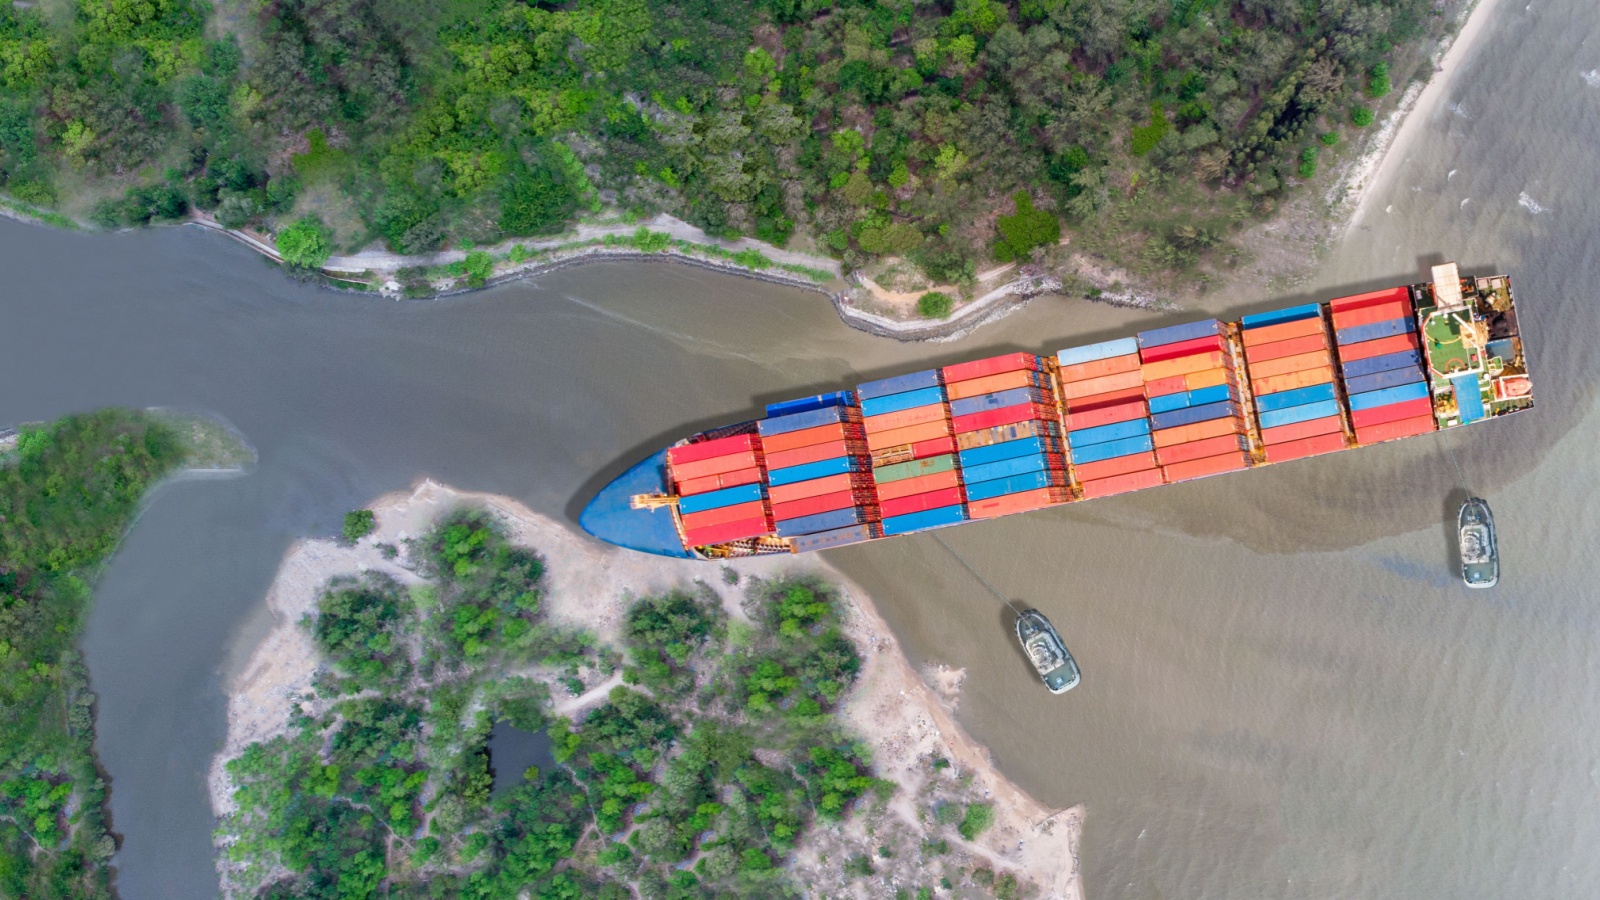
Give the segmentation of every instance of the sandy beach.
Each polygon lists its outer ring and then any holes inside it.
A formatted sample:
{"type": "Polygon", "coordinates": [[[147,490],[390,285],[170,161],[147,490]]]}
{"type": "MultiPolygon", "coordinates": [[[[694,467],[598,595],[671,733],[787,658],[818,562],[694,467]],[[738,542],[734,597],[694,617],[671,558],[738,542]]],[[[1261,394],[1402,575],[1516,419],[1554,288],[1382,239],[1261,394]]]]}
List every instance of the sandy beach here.
{"type": "MultiPolygon", "coordinates": [[[[230,686],[227,740],[210,769],[209,784],[213,811],[220,816],[231,810],[231,785],[224,765],[250,744],[284,732],[294,704],[307,693],[320,660],[300,620],[313,609],[321,586],[332,576],[370,570],[387,573],[405,584],[418,579],[397,560],[384,560],[378,544],[397,545],[424,533],[439,516],[461,505],[483,505],[502,517],[514,541],[536,549],[547,560],[547,613],[553,621],[583,626],[607,641],[616,641],[623,612],[633,598],[698,580],[717,593],[730,615],[742,617],[740,587],[726,584],[715,564],[649,556],[602,545],[508,498],[457,490],[426,480],[410,491],[385,495],[370,506],[376,515],[376,531],[353,547],[330,540],[301,540],[288,551],[265,598],[276,622],[230,686]]],[[[842,618],[863,659],[862,675],[842,709],[844,721],[869,744],[878,774],[903,785],[888,809],[908,831],[924,829],[913,798],[929,775],[931,759],[943,757],[970,785],[965,789],[994,803],[995,824],[964,850],[966,855],[1041,886],[1041,897],[1077,900],[1082,896],[1077,855],[1084,809],[1054,810],[1046,808],[996,771],[985,748],[964,732],[954,718],[962,672],[936,669],[925,678],[915,671],[866,595],[818,558],[768,557],[739,561],[730,567],[743,576],[772,577],[788,572],[818,572],[840,586],[848,604],[842,618]]],[[[614,680],[558,703],[558,711],[569,716],[603,700],[614,680]]],[[[802,845],[796,865],[815,860],[802,845]]]]}

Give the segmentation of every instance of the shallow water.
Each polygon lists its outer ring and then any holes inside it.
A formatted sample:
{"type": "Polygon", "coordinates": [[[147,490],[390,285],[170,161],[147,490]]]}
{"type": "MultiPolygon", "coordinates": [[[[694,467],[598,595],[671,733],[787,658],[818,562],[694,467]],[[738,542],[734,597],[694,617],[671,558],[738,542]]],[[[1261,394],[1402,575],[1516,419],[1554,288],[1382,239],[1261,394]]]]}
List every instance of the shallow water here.
{"type": "MultiPolygon", "coordinates": [[[[1596,779],[1594,552],[1600,327],[1590,309],[1600,226],[1592,174],[1600,168],[1600,92],[1583,75],[1600,68],[1600,10],[1580,0],[1504,7],[1442,109],[1432,112],[1373,212],[1317,273],[1313,296],[1422,279],[1420,265],[1445,252],[1473,273],[1513,273],[1541,406],[1535,412],[1451,434],[942,532],[942,538],[1004,592],[1051,614],[1084,669],[1084,684],[1063,698],[1041,692],[1010,639],[1004,608],[930,535],[839,552],[833,559],[869,590],[915,657],[968,669],[961,718],[1013,778],[1051,804],[1089,803],[1083,860],[1090,897],[1600,897],[1596,779]],[[1450,518],[1464,486],[1490,499],[1501,526],[1505,579],[1494,592],[1467,592],[1452,574],[1450,518]]],[[[591,492],[643,453],[694,429],[754,414],[763,403],[987,352],[1067,346],[1158,323],[1148,314],[1046,299],[955,344],[902,346],[847,330],[815,295],[673,265],[599,264],[440,303],[392,302],[332,293],[286,280],[242,248],[191,228],[111,236],[64,235],[0,221],[0,424],[114,404],[166,405],[213,411],[231,420],[261,451],[258,471],[241,480],[176,482],[161,489],[107,571],[84,642],[99,698],[100,754],[112,778],[120,889],[128,900],[214,896],[204,772],[225,731],[222,680],[267,626],[261,600],[279,559],[296,536],[335,533],[341,513],[425,475],[463,488],[508,494],[571,522],[591,492]]],[[[1231,315],[1282,304],[1282,297],[1214,305],[1231,315]]]]}

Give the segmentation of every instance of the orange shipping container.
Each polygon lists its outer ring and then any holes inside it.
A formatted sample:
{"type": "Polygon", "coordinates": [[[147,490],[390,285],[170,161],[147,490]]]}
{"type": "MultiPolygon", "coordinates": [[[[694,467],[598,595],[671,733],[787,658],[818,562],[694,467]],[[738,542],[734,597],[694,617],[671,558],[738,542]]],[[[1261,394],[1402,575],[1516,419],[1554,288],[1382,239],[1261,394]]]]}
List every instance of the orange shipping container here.
{"type": "Polygon", "coordinates": [[[865,431],[869,434],[889,431],[942,420],[948,417],[945,404],[939,403],[871,416],[862,420],[865,431]]]}
{"type": "Polygon", "coordinates": [[[724,456],[673,465],[671,469],[674,479],[680,481],[709,476],[760,465],[760,460],[755,452],[745,451],[724,456]]]}
{"type": "Polygon", "coordinates": [[[1062,385],[1062,395],[1068,399],[1072,399],[1129,389],[1141,386],[1144,380],[1139,370],[1131,370],[1126,372],[1118,373],[1062,385]]]}
{"type": "Polygon", "coordinates": [[[1248,458],[1244,452],[1234,451],[1223,455],[1184,462],[1166,466],[1164,470],[1169,483],[1173,483],[1212,475],[1241,470],[1248,466],[1248,458]]]}
{"type": "Polygon", "coordinates": [[[1320,418],[1261,430],[1262,441],[1266,444],[1278,444],[1336,432],[1342,432],[1342,423],[1339,415],[1320,418]]]}
{"type": "Polygon", "coordinates": [[[1153,432],[1153,442],[1156,449],[1224,435],[1242,433],[1242,423],[1238,418],[1228,417],[1190,424],[1174,428],[1164,429],[1153,432]]]}
{"type": "Polygon", "coordinates": [[[1097,498],[1156,486],[1165,483],[1161,469],[1149,469],[1111,477],[1084,482],[1082,486],[1085,499],[1097,498]]]}
{"type": "Polygon", "coordinates": [[[1180,375],[1185,375],[1224,366],[1226,358],[1225,354],[1219,351],[1211,352],[1153,363],[1142,366],[1143,381],[1149,382],[1180,375]]]}
{"type": "Polygon", "coordinates": [[[1067,501],[1068,496],[1062,488],[1042,488],[968,503],[969,519],[981,519],[1034,510],[1050,505],[1067,501]]]}
{"type": "Polygon", "coordinates": [[[951,400],[962,399],[1005,390],[1035,386],[1037,381],[1047,381],[1040,374],[1030,371],[1021,370],[978,378],[946,385],[946,395],[951,400]]]}
{"type": "Polygon", "coordinates": [[[951,435],[951,425],[947,419],[886,431],[866,434],[866,444],[873,451],[903,444],[913,444],[921,441],[930,440],[951,435]]]}
{"type": "Polygon", "coordinates": [[[956,487],[960,484],[959,472],[950,470],[877,485],[877,495],[880,500],[887,500],[956,487]]]}
{"type": "Polygon", "coordinates": [[[1287,322],[1260,328],[1244,330],[1242,336],[1244,346],[1249,347],[1313,335],[1325,334],[1324,323],[1320,317],[1287,322]]]}
{"type": "Polygon", "coordinates": [[[1325,349],[1317,351],[1260,362],[1251,362],[1247,368],[1252,381],[1314,368],[1331,366],[1332,360],[1330,352],[1325,349]]]}
{"type": "Polygon", "coordinates": [[[1319,384],[1329,383],[1333,381],[1333,370],[1331,366],[1324,366],[1319,368],[1306,370],[1255,380],[1251,384],[1258,395],[1276,393],[1319,384]]]}
{"type": "Polygon", "coordinates": [[[1157,464],[1153,453],[1144,452],[1121,457],[1074,466],[1075,477],[1081,482],[1107,478],[1136,471],[1155,468],[1157,464]]]}
{"type": "Polygon", "coordinates": [[[1272,445],[1266,448],[1266,456],[1269,463],[1274,463],[1326,453],[1345,449],[1344,435],[1340,433],[1330,433],[1272,445]]]}
{"type": "Polygon", "coordinates": [[[849,441],[837,440],[774,453],[768,453],[766,458],[768,470],[790,467],[850,455],[849,441]]]}
{"type": "Polygon", "coordinates": [[[1327,349],[1329,345],[1327,335],[1319,334],[1247,347],[1245,354],[1247,361],[1253,369],[1255,363],[1327,349]]]}
{"type": "Polygon", "coordinates": [[[768,495],[773,503],[782,503],[824,494],[853,489],[865,489],[870,491],[871,479],[869,475],[844,473],[811,480],[783,485],[769,486],[768,495]]]}
{"type": "Polygon", "coordinates": [[[1184,376],[1184,390],[1195,390],[1225,384],[1235,384],[1232,372],[1226,368],[1219,367],[1189,374],[1184,376]]]}
{"type": "Polygon", "coordinates": [[[1396,303],[1389,303],[1332,313],[1333,326],[1336,331],[1389,320],[1406,318],[1412,315],[1412,308],[1409,300],[1396,303]]]}
{"type": "Polygon", "coordinates": [[[762,444],[767,453],[777,452],[829,441],[861,436],[863,432],[861,426],[855,423],[846,424],[834,423],[817,427],[769,436],[763,439],[762,444]]]}
{"type": "Polygon", "coordinates": [[[746,484],[759,483],[762,479],[762,471],[758,466],[745,469],[678,482],[678,494],[683,495],[692,495],[746,484]]]}
{"type": "Polygon", "coordinates": [[[1165,447],[1156,452],[1156,457],[1159,463],[1166,466],[1198,459],[1202,459],[1240,450],[1241,436],[1236,434],[1216,437],[1165,447]]]}
{"type": "Polygon", "coordinates": [[[1358,444],[1365,445],[1436,431],[1435,419],[1430,415],[1380,424],[1356,429],[1356,437],[1358,444]]]}
{"type": "Polygon", "coordinates": [[[734,505],[682,515],[685,530],[694,530],[712,526],[765,517],[765,502],[758,500],[734,505]]]}
{"type": "Polygon", "coordinates": [[[1141,364],[1138,354],[1128,355],[1064,366],[1059,369],[1059,377],[1062,382],[1082,381],[1114,374],[1138,370],[1141,364]]]}

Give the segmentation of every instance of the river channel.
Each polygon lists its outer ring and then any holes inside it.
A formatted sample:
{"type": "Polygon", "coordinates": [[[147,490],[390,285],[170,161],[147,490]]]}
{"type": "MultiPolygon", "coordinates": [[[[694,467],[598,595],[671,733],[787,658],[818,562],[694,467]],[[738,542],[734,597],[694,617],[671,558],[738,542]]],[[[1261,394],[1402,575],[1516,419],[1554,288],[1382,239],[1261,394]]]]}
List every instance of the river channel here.
{"type": "MultiPolygon", "coordinates": [[[[1600,9],[1582,0],[1503,5],[1444,106],[1433,110],[1350,237],[1331,250],[1312,282],[1275,297],[1214,298],[1208,308],[1228,315],[1424,278],[1421,266],[1449,255],[1471,272],[1513,274],[1540,407],[1531,413],[1453,433],[941,532],[944,541],[1009,596],[1044,609],[1062,629],[1085,672],[1082,686],[1061,698],[1043,693],[1012,646],[1002,606],[930,535],[837,552],[831,559],[868,590],[917,660],[967,669],[960,717],[1009,775],[1049,804],[1088,803],[1083,856],[1090,898],[1305,897],[1600,897],[1596,615],[1600,326],[1593,299],[1599,278],[1600,9]],[[1466,489],[1495,505],[1506,575],[1496,591],[1469,592],[1453,574],[1448,520],[1466,489]]],[[[392,302],[335,293],[284,278],[243,248],[195,228],[86,236],[0,222],[0,423],[39,420],[113,404],[191,408],[224,416],[259,449],[260,467],[246,478],[173,482],[159,491],[104,575],[84,645],[99,699],[100,756],[111,777],[119,888],[127,900],[215,896],[204,773],[225,732],[223,683],[267,627],[262,597],[281,556],[297,536],[333,534],[343,512],[426,476],[467,489],[507,494],[570,523],[593,491],[636,457],[696,428],[754,415],[766,402],[991,352],[1053,349],[1194,317],[1195,312],[1152,314],[1047,298],[956,343],[903,345],[848,330],[817,295],[673,264],[599,263],[440,302],[392,302]]]]}

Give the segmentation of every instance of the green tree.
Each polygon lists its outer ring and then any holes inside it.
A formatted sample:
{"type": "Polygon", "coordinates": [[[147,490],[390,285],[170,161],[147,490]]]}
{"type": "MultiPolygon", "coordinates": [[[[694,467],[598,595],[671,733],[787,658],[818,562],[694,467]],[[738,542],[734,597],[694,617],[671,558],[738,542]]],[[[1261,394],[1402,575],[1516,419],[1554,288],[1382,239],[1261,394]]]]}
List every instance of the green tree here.
{"type": "Polygon", "coordinates": [[[304,269],[320,269],[332,253],[331,233],[317,216],[306,216],[281,229],[275,237],[275,246],[283,261],[292,267],[304,269]]]}
{"type": "Polygon", "coordinates": [[[348,543],[353,543],[370,534],[375,530],[376,524],[374,511],[367,509],[348,511],[344,516],[342,530],[343,540],[348,543]]]}
{"type": "Polygon", "coordinates": [[[918,312],[923,318],[934,319],[941,319],[948,318],[953,309],[953,299],[944,293],[936,291],[928,291],[919,297],[917,305],[918,312]]]}
{"type": "Polygon", "coordinates": [[[1013,197],[1016,210],[1013,215],[997,217],[997,222],[1000,238],[996,246],[996,257],[1002,261],[1026,260],[1034,248],[1053,246],[1060,241],[1060,220],[1051,212],[1035,209],[1031,195],[1019,190],[1013,197]]]}

